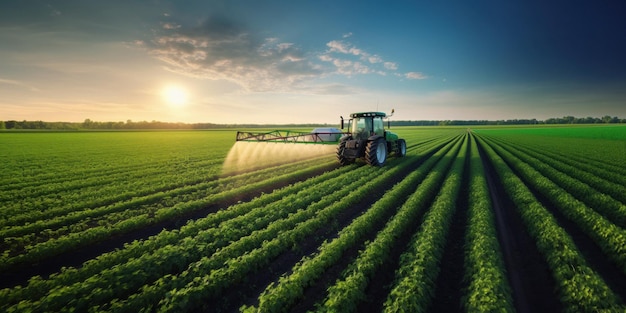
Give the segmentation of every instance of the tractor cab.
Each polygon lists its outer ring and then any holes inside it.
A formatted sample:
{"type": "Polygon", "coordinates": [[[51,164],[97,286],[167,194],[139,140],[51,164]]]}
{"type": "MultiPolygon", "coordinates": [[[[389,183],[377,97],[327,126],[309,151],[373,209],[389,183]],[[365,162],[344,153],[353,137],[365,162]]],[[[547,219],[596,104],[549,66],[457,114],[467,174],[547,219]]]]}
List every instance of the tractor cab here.
{"type": "MultiPolygon", "coordinates": [[[[367,112],[365,113],[354,113],[350,114],[350,120],[348,120],[348,128],[353,138],[357,140],[365,140],[375,135],[381,136],[385,137],[385,130],[383,120],[386,116],[386,114],[381,112],[367,112]]],[[[342,129],[343,127],[343,119],[342,121],[342,129]]]]}
{"type": "Polygon", "coordinates": [[[354,139],[361,140],[365,140],[372,136],[377,135],[384,137],[384,127],[383,118],[386,116],[385,113],[379,112],[370,112],[366,113],[355,113],[351,114],[351,118],[349,121],[349,128],[352,135],[354,139]]]}
{"type": "MultiPolygon", "coordinates": [[[[358,158],[364,158],[368,164],[376,166],[381,166],[385,163],[388,152],[395,152],[396,156],[403,157],[406,152],[406,143],[395,134],[385,130],[383,119],[388,116],[382,112],[363,112],[361,113],[352,113],[348,122],[348,126],[349,132],[341,138],[337,150],[337,158],[342,165],[352,164],[358,158]]],[[[341,127],[344,128],[344,121],[341,117],[341,127]]]]}

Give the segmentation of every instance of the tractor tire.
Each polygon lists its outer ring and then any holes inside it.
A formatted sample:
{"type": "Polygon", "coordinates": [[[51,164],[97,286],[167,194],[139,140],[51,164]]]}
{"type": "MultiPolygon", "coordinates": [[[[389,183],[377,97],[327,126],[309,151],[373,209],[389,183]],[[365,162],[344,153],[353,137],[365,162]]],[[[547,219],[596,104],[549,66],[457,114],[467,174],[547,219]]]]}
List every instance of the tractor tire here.
{"type": "Polygon", "coordinates": [[[396,145],[396,150],[395,152],[397,157],[404,157],[406,154],[406,143],[404,139],[398,139],[396,145]]]}
{"type": "Polygon", "coordinates": [[[352,158],[346,158],[343,153],[344,152],[347,141],[343,140],[345,141],[342,141],[338,144],[337,149],[336,155],[339,162],[342,166],[344,165],[348,165],[354,163],[355,160],[352,158]]]}
{"type": "Polygon", "coordinates": [[[372,166],[383,166],[387,158],[387,143],[385,139],[381,138],[371,141],[369,141],[366,148],[365,157],[367,163],[372,166]]]}

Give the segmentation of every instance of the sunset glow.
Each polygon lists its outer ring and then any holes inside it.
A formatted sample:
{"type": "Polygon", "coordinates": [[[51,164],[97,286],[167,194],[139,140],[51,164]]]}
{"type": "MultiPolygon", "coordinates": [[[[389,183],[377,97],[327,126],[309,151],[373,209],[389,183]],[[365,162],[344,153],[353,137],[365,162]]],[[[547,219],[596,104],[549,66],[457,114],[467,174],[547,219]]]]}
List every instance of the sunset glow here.
{"type": "Polygon", "coordinates": [[[162,92],[163,99],[171,106],[176,107],[181,107],[187,104],[189,97],[187,91],[183,88],[179,86],[175,85],[169,85],[164,88],[162,92]]]}
{"type": "Polygon", "coordinates": [[[543,119],[567,116],[585,117],[626,116],[626,51],[624,10],[616,3],[600,1],[549,3],[534,1],[423,2],[363,3],[352,1],[161,1],[157,3],[141,1],[122,2],[65,0],[48,2],[0,1],[0,119],[80,122],[88,118],[97,121],[150,120],[193,123],[337,123],[339,116],[362,111],[396,109],[395,120],[464,120],[543,119]]]}

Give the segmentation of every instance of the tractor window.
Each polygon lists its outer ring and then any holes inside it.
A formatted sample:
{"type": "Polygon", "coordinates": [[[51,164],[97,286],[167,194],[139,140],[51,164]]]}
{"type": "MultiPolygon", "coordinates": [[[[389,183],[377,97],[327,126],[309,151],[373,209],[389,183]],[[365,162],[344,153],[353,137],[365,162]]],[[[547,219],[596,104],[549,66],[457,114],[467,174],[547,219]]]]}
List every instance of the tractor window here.
{"type": "Polygon", "coordinates": [[[384,134],[384,124],[382,118],[378,117],[376,118],[374,118],[374,132],[376,135],[380,135],[383,136],[384,134]]]}
{"type": "Polygon", "coordinates": [[[366,124],[367,119],[363,118],[355,118],[354,121],[352,129],[353,136],[357,139],[367,139],[369,136],[369,132],[370,124],[369,126],[367,122],[366,124]]]}

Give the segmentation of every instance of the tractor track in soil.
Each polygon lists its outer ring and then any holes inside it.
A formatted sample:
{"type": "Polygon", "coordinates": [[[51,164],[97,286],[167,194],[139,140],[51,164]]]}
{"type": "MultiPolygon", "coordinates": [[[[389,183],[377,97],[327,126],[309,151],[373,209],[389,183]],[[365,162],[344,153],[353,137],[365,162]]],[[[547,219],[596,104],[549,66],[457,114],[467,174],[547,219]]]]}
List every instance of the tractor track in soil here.
{"type": "MultiPolygon", "coordinates": [[[[295,264],[305,256],[315,253],[322,242],[336,238],[339,231],[347,226],[357,217],[367,211],[372,204],[382,197],[387,188],[381,188],[380,192],[370,194],[338,216],[333,225],[320,229],[297,247],[282,254],[277,258],[266,268],[256,273],[251,274],[246,281],[231,287],[223,293],[224,297],[218,299],[224,305],[220,308],[212,306],[212,312],[236,312],[241,305],[258,305],[258,297],[271,282],[276,283],[283,274],[290,272],[295,264]]],[[[344,252],[341,259],[326,270],[323,276],[305,289],[302,299],[289,310],[293,312],[306,312],[315,308],[315,304],[323,300],[326,294],[326,289],[337,280],[350,263],[357,257],[365,242],[374,239],[379,231],[396,211],[390,209],[386,215],[361,242],[344,252]]],[[[410,165],[406,172],[393,178],[384,185],[392,186],[401,181],[437,151],[433,151],[410,165]]],[[[401,244],[398,249],[397,258],[399,263],[399,257],[411,237],[406,235],[405,244],[401,244]]],[[[404,199],[396,199],[396,203],[403,203],[409,195],[405,195],[404,199]]],[[[393,278],[393,267],[389,267],[390,275],[389,283],[393,278]]],[[[440,148],[446,145],[442,144],[440,148]]]]}
{"type": "Polygon", "coordinates": [[[561,312],[563,308],[555,293],[556,283],[551,275],[547,264],[538,250],[534,241],[528,233],[518,212],[513,202],[506,193],[503,185],[493,165],[489,160],[482,146],[483,142],[477,141],[478,150],[482,161],[496,221],[496,227],[509,283],[511,288],[514,307],[518,313],[541,312],[561,312]]]}
{"type": "Polygon", "coordinates": [[[263,194],[319,175],[327,171],[337,168],[336,164],[325,167],[298,177],[294,177],[277,184],[258,189],[253,192],[238,196],[233,198],[178,217],[174,219],[154,224],[122,234],[113,236],[103,241],[50,257],[37,263],[25,264],[19,264],[8,270],[0,273],[0,288],[10,288],[20,285],[25,286],[30,278],[38,275],[46,279],[51,274],[58,272],[64,267],[80,268],[83,263],[102,254],[123,248],[125,244],[137,240],[144,240],[165,230],[170,230],[180,228],[190,220],[197,220],[228,206],[241,202],[247,202],[263,194]]]}

